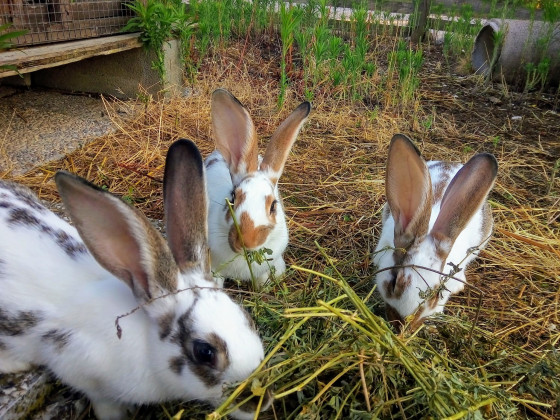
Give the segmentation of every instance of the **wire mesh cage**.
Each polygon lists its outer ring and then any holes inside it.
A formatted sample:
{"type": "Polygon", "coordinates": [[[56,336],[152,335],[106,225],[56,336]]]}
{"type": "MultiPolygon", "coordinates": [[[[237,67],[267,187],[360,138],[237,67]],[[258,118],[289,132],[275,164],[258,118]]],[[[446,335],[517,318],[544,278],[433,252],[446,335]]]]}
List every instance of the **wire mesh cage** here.
{"type": "Polygon", "coordinates": [[[11,24],[10,30],[28,30],[26,34],[10,41],[17,46],[25,46],[96,37],[120,33],[127,22],[134,14],[126,5],[133,0],[0,0],[0,25],[11,24]]]}

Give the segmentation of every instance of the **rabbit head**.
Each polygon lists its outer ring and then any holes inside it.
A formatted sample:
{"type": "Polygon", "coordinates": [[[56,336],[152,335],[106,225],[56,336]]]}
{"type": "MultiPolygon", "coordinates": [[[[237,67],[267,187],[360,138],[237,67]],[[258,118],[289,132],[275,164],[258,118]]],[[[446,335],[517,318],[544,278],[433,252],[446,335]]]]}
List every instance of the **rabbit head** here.
{"type": "Polygon", "coordinates": [[[475,155],[464,165],[447,162],[425,162],[415,145],[405,135],[395,135],[390,144],[386,175],[386,188],[387,204],[383,213],[383,230],[373,259],[379,270],[376,276],[378,289],[386,303],[387,315],[390,321],[403,324],[406,317],[413,314],[412,328],[418,326],[423,319],[436,312],[441,312],[450,294],[458,292],[465,286],[464,268],[476,255],[476,251],[484,247],[492,231],[492,218],[486,199],[493,186],[497,173],[497,161],[492,155],[484,153],[475,155]]]}

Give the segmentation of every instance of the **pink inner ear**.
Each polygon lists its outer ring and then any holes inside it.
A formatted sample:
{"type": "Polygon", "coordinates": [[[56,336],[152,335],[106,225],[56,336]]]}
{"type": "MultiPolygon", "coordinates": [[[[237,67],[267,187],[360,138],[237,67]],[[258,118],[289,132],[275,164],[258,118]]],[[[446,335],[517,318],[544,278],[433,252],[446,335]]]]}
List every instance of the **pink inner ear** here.
{"type": "Polygon", "coordinates": [[[405,231],[411,219],[404,214],[405,213],[401,211],[399,214],[398,221],[398,223],[401,227],[403,231],[405,231]]]}
{"type": "Polygon", "coordinates": [[[459,170],[450,183],[442,199],[441,209],[432,229],[432,235],[436,234],[447,237],[453,242],[461,232],[467,225],[471,218],[480,208],[484,203],[494,183],[497,173],[497,163],[494,157],[488,154],[478,154],[472,158],[459,170]]]}
{"type": "Polygon", "coordinates": [[[427,166],[414,145],[408,138],[402,135],[394,135],[389,150],[386,179],[386,194],[395,222],[395,234],[402,235],[406,234],[406,240],[427,233],[431,202],[431,182],[427,166]]]}
{"type": "Polygon", "coordinates": [[[253,123],[245,107],[232,95],[223,89],[219,89],[214,92],[212,99],[211,116],[215,142],[217,148],[224,157],[228,163],[230,170],[233,174],[253,172],[257,170],[258,161],[257,138],[253,123]]]}

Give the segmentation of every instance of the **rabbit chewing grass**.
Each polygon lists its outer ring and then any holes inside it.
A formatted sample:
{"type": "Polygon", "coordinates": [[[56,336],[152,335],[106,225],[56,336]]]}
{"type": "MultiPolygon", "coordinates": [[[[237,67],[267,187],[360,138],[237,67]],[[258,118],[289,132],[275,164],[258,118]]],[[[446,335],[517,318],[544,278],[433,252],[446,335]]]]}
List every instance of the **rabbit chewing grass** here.
{"type": "Polygon", "coordinates": [[[496,178],[498,166],[495,157],[486,153],[477,154],[464,164],[437,161],[425,162],[415,145],[404,135],[396,134],[391,141],[386,172],[386,189],[387,203],[384,208],[382,232],[372,259],[379,271],[376,276],[377,288],[386,304],[387,319],[398,326],[404,324],[407,317],[414,314],[410,328],[415,329],[427,317],[434,313],[441,312],[450,295],[461,291],[466,283],[465,268],[476,256],[478,251],[486,245],[492,232],[493,222],[490,207],[486,200],[496,178]]]}
{"type": "MultiPolygon", "coordinates": [[[[30,190],[10,182],[0,181],[0,367],[0,372],[14,372],[27,369],[34,365],[44,365],[63,382],[85,393],[90,400],[98,419],[122,419],[128,405],[156,403],[166,401],[199,399],[217,406],[225,400],[223,393],[226,387],[246,379],[264,359],[262,343],[248,314],[214,284],[209,267],[207,236],[207,205],[204,168],[198,149],[191,141],[180,140],[171,147],[167,157],[164,180],[164,199],[168,243],[142,214],[111,194],[74,175],[64,172],[56,173],[56,183],[74,228],[44,207],[30,190]],[[115,319],[140,306],[139,310],[121,319],[122,338],[118,338],[115,329],[115,319]]],[[[235,419],[252,419],[260,396],[231,413],[235,419]]],[[[272,397],[267,393],[261,406],[266,410],[272,397]]]]}
{"type": "Polygon", "coordinates": [[[277,277],[282,275],[286,269],[283,254],[288,244],[288,230],[278,184],[291,148],[311,109],[310,102],[302,102],[275,131],[262,158],[258,153],[258,139],[253,122],[247,110],[240,101],[225,89],[218,89],[212,94],[211,117],[216,149],[205,161],[209,199],[209,244],[211,252],[212,268],[217,283],[222,286],[224,278],[229,278],[248,281],[252,280],[251,271],[258,283],[266,282],[272,269],[277,277]],[[251,262],[251,270],[243,256],[243,250],[257,251],[265,248],[271,251],[264,263],[251,262]],[[239,229],[235,225],[226,199],[230,200],[239,229]]]}

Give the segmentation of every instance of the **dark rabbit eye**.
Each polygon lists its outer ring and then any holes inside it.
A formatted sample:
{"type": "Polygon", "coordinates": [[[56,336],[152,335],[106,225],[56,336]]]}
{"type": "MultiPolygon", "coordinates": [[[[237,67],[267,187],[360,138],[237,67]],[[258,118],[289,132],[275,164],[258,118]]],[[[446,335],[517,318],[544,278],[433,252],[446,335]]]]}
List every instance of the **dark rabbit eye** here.
{"type": "Polygon", "coordinates": [[[274,200],[271,205],[270,209],[270,213],[273,214],[276,212],[277,202],[277,200],[274,200]]]}
{"type": "Polygon", "coordinates": [[[195,340],[193,343],[193,354],[196,364],[202,364],[214,367],[216,362],[216,349],[208,343],[200,340],[195,340]]]}

